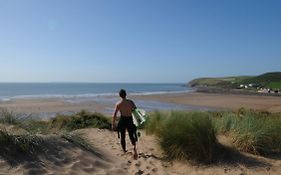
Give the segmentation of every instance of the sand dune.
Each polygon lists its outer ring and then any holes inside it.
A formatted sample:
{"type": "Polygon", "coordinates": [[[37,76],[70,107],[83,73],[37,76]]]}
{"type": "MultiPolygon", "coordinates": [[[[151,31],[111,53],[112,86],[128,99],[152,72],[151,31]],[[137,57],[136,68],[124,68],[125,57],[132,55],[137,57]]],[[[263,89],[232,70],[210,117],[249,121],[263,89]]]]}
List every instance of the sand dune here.
{"type": "MultiPolygon", "coordinates": [[[[151,136],[147,136],[142,132],[141,137],[138,143],[138,149],[139,155],[138,160],[133,160],[132,149],[126,154],[122,153],[120,144],[118,139],[116,133],[104,130],[90,129],[84,129],[79,131],[78,131],[88,138],[94,146],[110,155],[110,157],[120,164],[122,169],[127,171],[130,174],[170,175],[174,174],[181,175],[196,175],[200,174],[203,175],[216,174],[220,175],[227,174],[231,175],[248,174],[262,175],[267,174],[279,174],[281,171],[281,158],[273,159],[260,157],[242,153],[231,153],[228,161],[215,164],[211,166],[197,165],[191,164],[188,162],[177,161],[173,162],[166,161],[162,152],[157,143],[157,139],[151,136]]],[[[227,142],[220,138],[219,137],[220,142],[227,142]]],[[[126,144],[130,146],[130,143],[126,144]]]]}
{"type": "Polygon", "coordinates": [[[95,153],[84,150],[77,146],[57,136],[48,136],[45,143],[44,148],[44,153],[36,155],[36,157],[28,157],[6,158],[1,157],[0,162],[0,174],[16,174],[14,175],[20,174],[35,175],[42,174],[55,175],[59,174],[62,175],[66,175],[101,174],[114,174],[119,175],[128,174],[117,161],[113,159],[101,150],[95,148],[95,153]]]}
{"type": "MultiPolygon", "coordinates": [[[[255,156],[248,154],[241,153],[229,154],[229,161],[218,163],[212,166],[198,165],[193,165],[188,162],[176,161],[172,162],[166,161],[157,143],[157,139],[151,136],[147,136],[142,131],[138,146],[138,160],[133,159],[132,147],[127,143],[129,150],[126,154],[122,152],[119,140],[116,133],[107,130],[91,129],[81,129],[74,132],[82,135],[92,146],[95,150],[90,152],[56,135],[45,136],[45,151],[33,157],[18,157],[13,159],[1,156],[0,161],[0,174],[13,174],[18,175],[22,174],[31,175],[35,174],[62,175],[132,175],[199,175],[206,175],[213,174],[222,175],[226,174],[231,175],[239,175],[246,174],[263,175],[267,174],[274,175],[280,174],[281,170],[281,157],[271,158],[267,158],[255,156]]],[[[220,142],[225,144],[229,143],[223,138],[219,138],[220,142]]]]}

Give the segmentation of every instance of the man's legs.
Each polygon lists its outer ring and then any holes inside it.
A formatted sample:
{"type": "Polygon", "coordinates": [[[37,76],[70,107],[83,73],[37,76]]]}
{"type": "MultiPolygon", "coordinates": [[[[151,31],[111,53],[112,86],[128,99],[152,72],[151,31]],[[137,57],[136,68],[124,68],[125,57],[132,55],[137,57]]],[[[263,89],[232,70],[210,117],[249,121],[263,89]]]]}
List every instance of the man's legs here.
{"type": "Polygon", "coordinates": [[[134,158],[137,159],[137,158],[138,154],[137,156],[136,142],[137,138],[135,138],[136,136],[135,131],[136,133],[136,129],[134,125],[133,125],[129,127],[128,126],[128,131],[130,139],[131,142],[134,147],[134,158]]]}
{"type": "Polygon", "coordinates": [[[121,141],[121,145],[124,152],[127,152],[126,147],[125,137],[126,133],[126,128],[125,127],[121,127],[120,129],[121,141]]]}

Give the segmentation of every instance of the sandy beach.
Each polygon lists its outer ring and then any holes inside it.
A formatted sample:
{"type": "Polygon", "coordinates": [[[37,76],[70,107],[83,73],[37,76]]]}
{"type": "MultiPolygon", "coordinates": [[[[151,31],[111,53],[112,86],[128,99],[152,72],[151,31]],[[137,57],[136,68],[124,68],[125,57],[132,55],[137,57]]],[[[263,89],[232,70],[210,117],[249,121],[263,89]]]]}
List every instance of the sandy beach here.
{"type": "MultiPolygon", "coordinates": [[[[95,150],[94,152],[90,152],[63,139],[55,135],[51,135],[45,136],[47,140],[52,140],[47,145],[46,155],[39,155],[35,160],[26,158],[22,158],[16,161],[11,162],[5,158],[0,158],[0,174],[62,174],[85,175],[89,174],[104,175],[143,175],[141,174],[150,175],[207,175],[211,174],[224,175],[252,175],[276,175],[280,174],[281,168],[281,163],[280,158],[270,158],[257,156],[245,153],[234,154],[229,157],[230,162],[220,162],[209,166],[203,165],[195,165],[185,161],[167,161],[155,137],[146,135],[144,131],[141,131],[141,136],[138,143],[138,159],[134,161],[132,147],[130,147],[129,139],[127,137],[127,143],[129,150],[127,153],[123,153],[120,145],[120,141],[117,137],[117,133],[107,130],[103,130],[90,128],[73,131],[78,133],[90,143],[95,150]]],[[[279,97],[238,95],[197,93],[182,93],[178,94],[170,94],[131,96],[132,99],[146,101],[154,101],[171,104],[180,105],[195,106],[203,109],[206,107],[218,110],[236,110],[242,107],[259,110],[264,110],[272,112],[281,112],[281,98],[279,97]]],[[[77,112],[83,109],[93,112],[99,112],[109,116],[114,104],[115,97],[108,97],[112,103],[107,103],[95,101],[85,101],[77,103],[68,102],[62,99],[15,99],[11,101],[0,103],[0,107],[19,113],[38,114],[44,114],[48,119],[48,115],[55,115],[56,113],[71,112],[77,112]]],[[[223,137],[218,137],[219,142],[227,146],[231,142],[223,137]]]]}
{"type": "Polygon", "coordinates": [[[45,114],[42,116],[44,116],[49,119],[48,115],[54,116],[57,113],[74,113],[82,110],[82,109],[93,112],[99,112],[101,113],[107,109],[105,108],[110,107],[110,106],[100,103],[92,101],[91,102],[71,103],[65,101],[65,100],[55,98],[53,99],[23,99],[13,100],[8,102],[4,102],[0,103],[0,108],[4,108],[14,112],[17,113],[38,114],[45,114]]]}
{"type": "Polygon", "coordinates": [[[210,107],[218,109],[229,110],[236,110],[242,107],[249,109],[261,110],[265,111],[274,112],[281,112],[281,97],[267,96],[244,95],[222,94],[200,93],[193,92],[195,93],[188,93],[172,94],[160,95],[140,96],[134,97],[137,99],[150,100],[154,100],[158,101],[178,104],[183,105],[192,105],[206,107],[210,107]]]}
{"type": "MultiPolygon", "coordinates": [[[[281,97],[265,96],[241,95],[224,94],[220,94],[200,93],[192,92],[190,93],[183,93],[151,95],[143,95],[133,96],[129,97],[136,100],[137,106],[139,101],[148,105],[152,102],[157,102],[159,106],[167,104],[171,106],[166,110],[173,109],[173,105],[174,107],[181,106],[179,109],[188,111],[201,109],[206,110],[210,109],[215,110],[236,110],[242,107],[249,109],[259,110],[273,112],[281,112],[281,97]]],[[[53,116],[57,113],[72,113],[80,111],[82,109],[92,112],[98,112],[110,116],[114,107],[115,102],[118,100],[118,96],[112,96],[110,97],[104,97],[108,100],[105,102],[96,100],[76,102],[76,103],[66,101],[66,100],[54,98],[52,99],[13,99],[12,101],[2,102],[0,104],[0,108],[5,108],[18,113],[39,114],[43,114],[44,117],[53,116]]],[[[156,106],[151,110],[161,110],[156,106]]]]}

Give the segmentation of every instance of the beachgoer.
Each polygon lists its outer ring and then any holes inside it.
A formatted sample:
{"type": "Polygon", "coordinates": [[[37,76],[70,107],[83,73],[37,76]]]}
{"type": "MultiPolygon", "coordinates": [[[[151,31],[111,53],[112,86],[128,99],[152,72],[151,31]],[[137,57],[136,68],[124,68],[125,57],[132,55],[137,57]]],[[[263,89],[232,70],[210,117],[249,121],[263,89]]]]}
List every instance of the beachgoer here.
{"type": "Polygon", "coordinates": [[[113,130],[117,130],[121,135],[121,145],[124,152],[127,152],[126,147],[126,143],[125,138],[126,134],[126,130],[128,131],[130,140],[132,144],[134,147],[134,158],[137,159],[137,153],[136,144],[137,140],[136,135],[136,127],[133,123],[132,113],[136,108],[136,107],[135,103],[131,100],[126,98],[127,95],[125,90],[123,89],[121,89],[119,93],[119,95],[121,98],[121,100],[116,104],[114,114],[113,112],[112,128],[113,130]],[[116,121],[117,113],[120,112],[121,116],[120,120],[117,126],[116,125],[116,121]]]}

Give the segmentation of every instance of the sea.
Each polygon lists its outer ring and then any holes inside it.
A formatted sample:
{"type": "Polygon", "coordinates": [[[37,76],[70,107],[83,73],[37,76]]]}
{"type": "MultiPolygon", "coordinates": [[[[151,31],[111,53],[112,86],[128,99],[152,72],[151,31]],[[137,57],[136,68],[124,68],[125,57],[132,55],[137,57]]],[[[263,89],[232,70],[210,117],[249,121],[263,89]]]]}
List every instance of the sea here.
{"type": "Polygon", "coordinates": [[[52,98],[87,98],[94,97],[111,96],[118,95],[119,89],[126,89],[129,95],[145,95],[158,94],[175,93],[188,92],[192,90],[183,84],[163,84],[141,83],[0,83],[0,101],[8,101],[13,99],[17,99],[52,98]]]}
{"type": "MultiPolygon", "coordinates": [[[[109,114],[113,112],[113,108],[117,100],[119,100],[118,93],[120,89],[125,89],[127,92],[129,97],[133,95],[135,96],[140,95],[164,94],[187,93],[194,91],[192,88],[188,87],[183,83],[115,83],[0,83],[0,103],[3,103],[19,99],[59,99],[72,104],[93,101],[105,104],[112,107],[107,109],[103,113],[109,114]]],[[[147,110],[145,111],[166,110],[211,110],[207,108],[189,105],[180,105],[172,103],[166,103],[158,101],[136,100],[137,107],[147,110]]]]}

